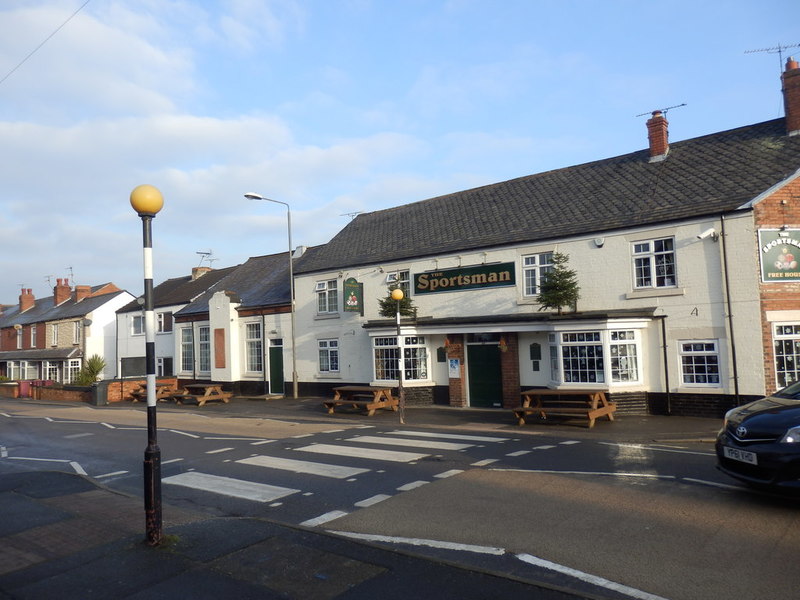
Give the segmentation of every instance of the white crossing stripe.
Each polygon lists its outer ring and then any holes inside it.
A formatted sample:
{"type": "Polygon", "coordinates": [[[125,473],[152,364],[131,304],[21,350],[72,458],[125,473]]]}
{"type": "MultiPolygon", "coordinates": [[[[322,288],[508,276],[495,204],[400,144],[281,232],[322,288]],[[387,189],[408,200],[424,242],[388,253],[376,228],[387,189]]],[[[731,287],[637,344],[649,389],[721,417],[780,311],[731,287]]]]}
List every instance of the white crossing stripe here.
{"type": "Polygon", "coordinates": [[[311,527],[315,527],[317,526],[347,515],[348,513],[344,511],[337,511],[331,511],[312,519],[310,519],[300,523],[301,526],[311,527]]]}
{"type": "Polygon", "coordinates": [[[268,502],[299,492],[300,490],[275,486],[197,472],[187,472],[162,479],[166,483],[216,493],[228,496],[261,502],[268,502]]]}
{"type": "Polygon", "coordinates": [[[353,504],[356,506],[361,507],[368,507],[390,498],[391,496],[383,494],[379,494],[353,504]]]}
{"type": "Polygon", "coordinates": [[[581,443],[580,441],[574,440],[570,440],[568,441],[564,441],[558,443],[561,445],[572,445],[581,443]]]}
{"type": "Polygon", "coordinates": [[[500,459],[484,459],[471,464],[471,466],[477,466],[479,467],[488,465],[498,461],[500,459]]]}
{"type": "Polygon", "coordinates": [[[344,456],[374,460],[381,460],[393,462],[409,462],[421,459],[429,455],[417,453],[385,450],[370,448],[360,448],[356,447],[327,444],[314,444],[296,449],[298,451],[310,452],[340,456],[344,456]]]}
{"type": "Polygon", "coordinates": [[[73,439],[90,436],[95,435],[92,433],[87,433],[89,432],[85,433],[81,433],[64,436],[65,439],[73,439]]]}
{"type": "Polygon", "coordinates": [[[531,452],[530,450],[521,450],[519,451],[513,452],[505,455],[509,457],[514,457],[521,456],[527,454],[531,452]]]}
{"type": "Polygon", "coordinates": [[[224,447],[226,448],[221,448],[213,450],[207,451],[206,450],[206,454],[215,454],[230,451],[235,449],[231,447],[224,447]]]}
{"type": "Polygon", "coordinates": [[[533,450],[542,450],[555,448],[557,446],[551,445],[541,445],[543,446],[534,447],[533,450]]]}
{"type": "Polygon", "coordinates": [[[398,487],[397,490],[402,491],[408,491],[420,487],[429,483],[428,481],[417,480],[417,481],[411,482],[402,486],[398,487]]]}
{"type": "Polygon", "coordinates": [[[459,474],[463,472],[463,470],[459,469],[453,469],[438,474],[433,477],[440,478],[448,478],[455,475],[459,474]]]}
{"type": "Polygon", "coordinates": [[[468,441],[493,442],[503,442],[508,441],[509,438],[503,438],[480,436],[468,435],[452,434],[429,432],[423,432],[407,431],[397,430],[399,431],[386,432],[391,435],[401,435],[417,437],[432,437],[444,439],[455,439],[468,441]]]}
{"type": "Polygon", "coordinates": [[[349,442],[364,443],[399,446],[407,446],[417,448],[429,448],[443,450],[460,450],[472,447],[472,444],[460,444],[456,443],[398,438],[387,438],[375,436],[358,436],[344,440],[349,442]]]}
{"type": "Polygon", "coordinates": [[[259,455],[252,457],[239,460],[235,462],[244,464],[290,471],[296,473],[309,474],[338,479],[344,479],[367,472],[371,469],[350,467],[313,462],[259,455]]]}

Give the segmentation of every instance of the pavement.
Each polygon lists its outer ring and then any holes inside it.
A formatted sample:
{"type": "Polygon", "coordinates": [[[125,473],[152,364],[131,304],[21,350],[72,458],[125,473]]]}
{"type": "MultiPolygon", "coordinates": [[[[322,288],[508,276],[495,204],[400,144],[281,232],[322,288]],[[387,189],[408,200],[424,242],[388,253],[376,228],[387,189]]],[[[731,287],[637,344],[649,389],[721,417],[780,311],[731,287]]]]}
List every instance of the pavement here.
{"type": "MultiPolygon", "coordinates": [[[[526,598],[546,600],[593,599],[597,596],[574,593],[542,581],[530,581],[334,535],[317,529],[290,526],[259,518],[222,518],[163,504],[164,537],[159,547],[146,544],[142,498],[116,492],[83,475],[53,471],[0,472],[0,599],[79,599],[232,598],[320,600],[341,599],[420,600],[526,598]]],[[[565,435],[627,443],[711,443],[720,420],[683,417],[618,415],[613,423],[600,419],[593,429],[571,422],[532,423],[518,428],[509,411],[426,406],[405,408],[404,419],[408,427],[490,431],[514,431],[515,435],[565,435]]],[[[233,399],[229,404],[207,404],[203,407],[159,404],[159,413],[188,412],[241,419],[258,419],[327,424],[398,424],[398,413],[384,411],[370,417],[343,410],[329,416],[322,408],[320,399],[233,399]]],[[[138,407],[128,402],[96,408],[99,412],[138,407]]],[[[0,399],[0,409],[6,402],[18,406],[36,402],[0,399]]]]}

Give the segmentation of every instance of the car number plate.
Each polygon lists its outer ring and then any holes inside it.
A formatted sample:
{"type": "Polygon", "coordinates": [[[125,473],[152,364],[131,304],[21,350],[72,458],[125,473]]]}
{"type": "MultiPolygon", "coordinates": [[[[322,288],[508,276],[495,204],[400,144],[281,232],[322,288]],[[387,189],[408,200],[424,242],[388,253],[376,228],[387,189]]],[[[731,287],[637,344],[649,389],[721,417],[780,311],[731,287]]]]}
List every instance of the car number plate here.
{"type": "Polygon", "coordinates": [[[750,464],[757,465],[757,457],[756,453],[745,451],[730,447],[723,447],[724,456],[730,459],[750,464]]]}

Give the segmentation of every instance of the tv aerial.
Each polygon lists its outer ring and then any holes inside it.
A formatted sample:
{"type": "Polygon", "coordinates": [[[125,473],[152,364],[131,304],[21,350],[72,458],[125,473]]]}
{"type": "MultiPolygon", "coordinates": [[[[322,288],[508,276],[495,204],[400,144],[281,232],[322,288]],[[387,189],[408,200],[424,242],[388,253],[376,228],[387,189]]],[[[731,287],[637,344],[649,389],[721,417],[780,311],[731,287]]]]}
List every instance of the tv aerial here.
{"type": "Polygon", "coordinates": [[[196,254],[201,255],[201,259],[197,267],[202,266],[204,260],[207,262],[209,267],[211,267],[213,262],[219,259],[213,258],[213,251],[209,249],[208,251],[197,251],[196,254]]]}
{"type": "Polygon", "coordinates": [[[779,67],[781,71],[784,65],[783,56],[783,51],[791,48],[795,48],[800,47],[800,44],[780,44],[776,46],[769,48],[756,49],[748,50],[744,52],[745,54],[760,53],[779,54],[779,67]]]}
{"type": "Polygon", "coordinates": [[[672,109],[675,108],[683,107],[687,105],[687,103],[681,103],[683,104],[676,105],[647,112],[641,113],[635,116],[638,117],[645,116],[653,114],[653,112],[660,112],[666,116],[667,112],[672,109]]]}
{"type": "Polygon", "coordinates": [[[364,211],[353,211],[355,212],[344,213],[339,216],[347,216],[351,218],[351,220],[353,219],[363,212],[364,211]]]}

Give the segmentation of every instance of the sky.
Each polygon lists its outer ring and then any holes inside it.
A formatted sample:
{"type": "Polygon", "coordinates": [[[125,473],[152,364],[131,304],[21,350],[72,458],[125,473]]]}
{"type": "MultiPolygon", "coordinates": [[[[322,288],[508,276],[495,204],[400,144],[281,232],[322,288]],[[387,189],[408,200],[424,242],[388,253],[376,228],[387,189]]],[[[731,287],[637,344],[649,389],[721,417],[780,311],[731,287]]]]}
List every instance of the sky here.
{"type": "Polygon", "coordinates": [[[250,191],[290,205],[293,246],[325,244],[358,213],[378,210],[511,179],[646,149],[646,120],[653,110],[669,108],[670,141],[675,142],[783,116],[779,52],[747,52],[786,46],[781,58],[800,53],[796,0],[721,0],[660,2],[635,0],[1,0],[0,19],[0,303],[16,305],[21,288],[30,288],[37,299],[50,296],[59,277],[78,285],[115,284],[137,296],[143,292],[142,225],[129,203],[130,191],[144,183],[161,190],[165,206],[153,221],[154,282],[189,275],[195,266],[227,267],[243,263],[249,257],[287,251],[287,207],[243,198],[250,191]]]}

